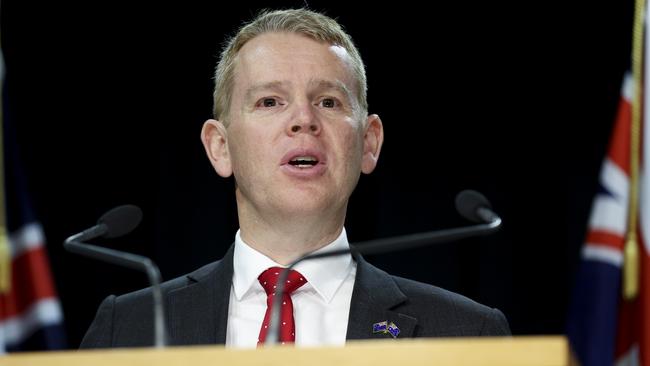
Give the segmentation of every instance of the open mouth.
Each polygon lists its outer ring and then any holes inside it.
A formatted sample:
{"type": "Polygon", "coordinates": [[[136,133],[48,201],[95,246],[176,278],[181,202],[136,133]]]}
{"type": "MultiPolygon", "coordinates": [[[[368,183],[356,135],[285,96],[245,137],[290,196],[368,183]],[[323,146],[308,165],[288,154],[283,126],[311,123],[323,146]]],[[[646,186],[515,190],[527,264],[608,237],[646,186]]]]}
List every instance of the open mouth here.
{"type": "Polygon", "coordinates": [[[327,170],[327,157],[323,152],[315,148],[294,148],[286,153],[281,159],[280,164],[284,168],[284,172],[290,176],[296,178],[305,179],[318,177],[324,174],[327,170]]]}
{"type": "Polygon", "coordinates": [[[297,156],[289,161],[289,164],[295,167],[304,169],[313,167],[318,164],[319,160],[316,157],[312,156],[297,156]]]}

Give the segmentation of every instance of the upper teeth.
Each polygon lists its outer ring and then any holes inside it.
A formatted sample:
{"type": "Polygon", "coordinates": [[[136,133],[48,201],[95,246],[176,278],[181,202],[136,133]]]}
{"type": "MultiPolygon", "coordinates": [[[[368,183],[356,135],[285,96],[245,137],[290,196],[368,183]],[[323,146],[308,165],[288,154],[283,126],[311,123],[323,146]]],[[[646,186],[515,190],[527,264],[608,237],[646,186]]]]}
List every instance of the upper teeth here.
{"type": "Polygon", "coordinates": [[[309,156],[300,156],[302,157],[297,157],[291,160],[294,161],[316,161],[317,159],[313,157],[309,156]]]}

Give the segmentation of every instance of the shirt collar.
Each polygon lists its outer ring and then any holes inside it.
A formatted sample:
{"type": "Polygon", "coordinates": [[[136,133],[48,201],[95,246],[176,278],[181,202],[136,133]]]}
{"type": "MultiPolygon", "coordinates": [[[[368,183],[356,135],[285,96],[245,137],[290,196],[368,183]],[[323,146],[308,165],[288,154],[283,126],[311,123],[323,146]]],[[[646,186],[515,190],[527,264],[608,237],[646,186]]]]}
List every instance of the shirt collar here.
{"type": "MultiPolygon", "coordinates": [[[[352,269],[352,256],[348,254],[339,256],[303,261],[293,268],[301,273],[309,282],[301,288],[313,288],[325,301],[329,303],[352,269]]],[[[274,266],[284,267],[248,245],[242,240],[239,229],[236,234],[233,262],[234,267],[233,286],[236,298],[239,302],[249,291],[254,290],[264,291],[256,278],[265,270],[274,266]]],[[[337,239],[313,253],[318,253],[349,248],[349,244],[344,227],[337,239]]]]}

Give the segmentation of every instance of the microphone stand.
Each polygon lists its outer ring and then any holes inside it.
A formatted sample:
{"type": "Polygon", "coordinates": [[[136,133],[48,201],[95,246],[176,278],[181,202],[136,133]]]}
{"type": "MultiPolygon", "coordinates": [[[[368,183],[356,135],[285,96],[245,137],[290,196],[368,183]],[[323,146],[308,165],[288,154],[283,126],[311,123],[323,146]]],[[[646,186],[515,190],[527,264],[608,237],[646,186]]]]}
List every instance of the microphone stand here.
{"type": "Polygon", "coordinates": [[[84,240],[91,239],[87,232],[95,228],[68,237],[64,242],[64,246],[68,251],[93,258],[102,261],[145,272],[151,285],[153,300],[154,322],[154,345],[158,348],[162,348],[167,345],[164,315],[164,307],[160,285],[161,281],[161,276],[158,266],[150,259],[143,256],[102,247],[82,242],[84,240]]]}
{"type": "Polygon", "coordinates": [[[277,286],[274,297],[271,311],[269,327],[265,344],[274,345],[278,343],[279,335],[280,305],[285,284],[290,270],[301,261],[348,254],[354,252],[367,255],[380,254],[388,252],[419,248],[434,243],[439,244],[451,241],[479,235],[486,235],[494,232],[498,230],[502,222],[501,218],[494,214],[489,222],[470,226],[428,232],[418,233],[401,236],[371,240],[350,246],[350,248],[312,254],[308,254],[300,258],[293,262],[280,273],[277,286]]]}

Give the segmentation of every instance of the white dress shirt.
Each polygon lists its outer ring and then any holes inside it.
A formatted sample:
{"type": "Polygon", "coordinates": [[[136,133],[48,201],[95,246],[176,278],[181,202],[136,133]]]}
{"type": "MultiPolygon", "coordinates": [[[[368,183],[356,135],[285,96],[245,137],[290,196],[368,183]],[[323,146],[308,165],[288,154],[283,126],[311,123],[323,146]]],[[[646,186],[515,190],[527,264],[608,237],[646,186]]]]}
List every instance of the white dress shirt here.
{"type": "MultiPolygon", "coordinates": [[[[356,263],[349,254],[335,257],[303,261],[293,268],[304,276],[308,282],[293,292],[291,296],[294,308],[295,330],[295,346],[304,346],[345,345],[350,304],[356,272],[356,263]]],[[[230,295],[226,341],[226,347],[247,348],[256,348],[261,326],[267,307],[267,296],[257,277],[265,270],[273,266],[286,267],[278,264],[271,259],[244,243],[238,230],[235,240],[233,263],[234,270],[230,295]]],[[[338,238],[314,253],[350,248],[344,228],[338,238]]]]}

